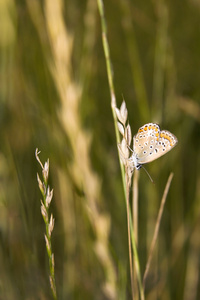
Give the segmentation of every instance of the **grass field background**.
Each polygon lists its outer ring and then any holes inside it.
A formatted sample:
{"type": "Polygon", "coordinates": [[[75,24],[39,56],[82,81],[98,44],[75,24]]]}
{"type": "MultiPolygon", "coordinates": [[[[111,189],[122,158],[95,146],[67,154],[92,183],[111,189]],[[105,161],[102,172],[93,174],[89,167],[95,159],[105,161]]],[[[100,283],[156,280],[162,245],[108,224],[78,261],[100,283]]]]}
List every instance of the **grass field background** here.
{"type": "MultiPolygon", "coordinates": [[[[44,237],[45,228],[40,209],[40,195],[36,174],[41,174],[41,169],[35,158],[35,148],[41,150],[40,158],[43,163],[49,158],[50,162],[49,185],[55,190],[50,209],[55,219],[55,226],[52,235],[52,247],[55,257],[55,276],[58,299],[131,299],[128,253],[126,209],[114,127],[105,58],[102,45],[102,32],[97,2],[93,0],[60,1],[6,0],[0,2],[0,40],[1,62],[0,101],[0,299],[9,300],[51,299],[48,260],[44,237]]],[[[200,296],[200,236],[200,80],[200,1],[149,1],[111,0],[104,3],[105,15],[117,104],[119,108],[124,97],[127,106],[132,133],[136,133],[139,127],[149,122],[155,122],[176,135],[179,143],[170,153],[145,166],[156,184],[151,182],[143,170],[139,171],[139,208],[138,212],[139,228],[138,251],[142,275],[144,271],[161,199],[170,171],[174,175],[167,198],[151,266],[146,284],[145,299],[156,299],[197,300],[200,296]]]]}

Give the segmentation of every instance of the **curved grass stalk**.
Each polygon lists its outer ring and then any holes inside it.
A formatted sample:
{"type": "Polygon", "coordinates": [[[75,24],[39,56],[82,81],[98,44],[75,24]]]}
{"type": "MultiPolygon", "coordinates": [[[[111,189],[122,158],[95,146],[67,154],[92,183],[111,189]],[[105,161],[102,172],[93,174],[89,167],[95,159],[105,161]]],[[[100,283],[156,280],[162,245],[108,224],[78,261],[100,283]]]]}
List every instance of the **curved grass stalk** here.
{"type": "Polygon", "coordinates": [[[170,186],[173,177],[173,173],[170,173],[163,195],[161,202],[159,211],[157,219],[155,228],[154,233],[151,244],[148,258],[144,274],[143,279],[143,288],[145,288],[145,282],[147,277],[151,262],[155,246],[157,239],[160,226],[161,218],[163,213],[164,207],[166,200],[166,199],[170,186]]]}
{"type": "MultiPolygon", "coordinates": [[[[136,244],[135,239],[133,234],[132,225],[131,211],[129,207],[129,193],[130,189],[129,180],[129,175],[124,173],[124,168],[122,163],[120,159],[120,164],[122,176],[124,191],[126,200],[127,210],[127,220],[129,248],[129,258],[130,268],[131,280],[132,294],[132,298],[134,298],[134,291],[133,286],[134,288],[133,275],[133,261],[132,256],[131,241],[134,255],[134,262],[136,266],[136,271],[140,294],[142,300],[144,300],[144,294],[141,282],[140,269],[139,261],[138,257],[136,244]],[[126,182],[124,181],[126,177],[126,182]]],[[[97,0],[99,12],[101,20],[102,34],[102,40],[105,58],[106,60],[106,64],[108,79],[111,98],[111,105],[114,122],[115,127],[116,139],[118,144],[120,143],[120,139],[118,127],[117,123],[116,110],[115,112],[116,106],[116,98],[114,89],[113,76],[111,64],[110,52],[107,37],[106,23],[104,11],[103,0],[97,0]]]]}

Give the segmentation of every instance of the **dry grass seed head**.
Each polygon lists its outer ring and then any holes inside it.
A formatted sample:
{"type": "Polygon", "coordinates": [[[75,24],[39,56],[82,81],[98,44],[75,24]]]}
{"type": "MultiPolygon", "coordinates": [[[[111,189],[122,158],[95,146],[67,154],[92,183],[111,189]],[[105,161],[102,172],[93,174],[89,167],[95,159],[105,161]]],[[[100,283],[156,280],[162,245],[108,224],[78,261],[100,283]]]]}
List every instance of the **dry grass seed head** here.
{"type": "Polygon", "coordinates": [[[132,138],[132,136],[130,124],[129,123],[125,129],[125,138],[127,142],[128,146],[130,146],[132,138]]]}
{"type": "Polygon", "coordinates": [[[125,126],[126,120],[127,122],[128,111],[126,107],[126,105],[125,101],[123,101],[120,108],[120,111],[121,119],[124,121],[122,122],[125,126]]]}
{"type": "Polygon", "coordinates": [[[125,133],[124,127],[120,122],[117,122],[118,127],[119,131],[122,135],[123,137],[125,133]]]}

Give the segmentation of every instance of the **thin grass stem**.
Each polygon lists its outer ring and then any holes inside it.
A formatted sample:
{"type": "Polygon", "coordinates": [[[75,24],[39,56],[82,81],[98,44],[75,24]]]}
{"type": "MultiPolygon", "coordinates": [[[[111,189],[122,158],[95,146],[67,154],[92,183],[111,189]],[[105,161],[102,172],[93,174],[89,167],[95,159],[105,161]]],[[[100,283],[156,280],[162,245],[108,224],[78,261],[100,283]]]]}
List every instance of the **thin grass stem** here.
{"type": "MultiPolygon", "coordinates": [[[[137,248],[133,231],[131,212],[129,205],[129,192],[130,190],[129,179],[127,175],[125,177],[125,171],[122,163],[120,159],[120,164],[122,176],[124,191],[126,200],[127,210],[127,220],[128,232],[129,254],[130,269],[131,279],[131,283],[132,293],[134,292],[133,287],[133,263],[131,245],[132,240],[132,244],[134,256],[134,262],[136,266],[136,270],[141,300],[144,300],[144,294],[141,282],[140,269],[139,259],[138,257],[137,248]],[[125,180],[126,177],[126,182],[125,180]]],[[[113,116],[115,128],[116,137],[118,145],[120,142],[120,138],[117,123],[117,119],[115,111],[116,105],[116,100],[114,88],[113,77],[112,66],[111,62],[109,46],[107,36],[106,23],[104,11],[103,0],[97,0],[101,20],[102,34],[102,39],[106,64],[108,79],[111,98],[111,105],[113,116]]],[[[134,297],[134,293],[132,296],[134,297]]]]}
{"type": "MultiPolygon", "coordinates": [[[[108,41],[107,36],[106,21],[105,17],[103,1],[101,0],[97,0],[98,7],[100,16],[102,32],[102,40],[105,58],[106,62],[106,66],[108,79],[110,93],[111,101],[111,106],[114,123],[117,143],[118,145],[120,142],[120,137],[118,128],[117,123],[117,119],[115,111],[116,106],[116,99],[114,87],[113,73],[112,69],[112,65],[110,55],[110,50],[108,41]]],[[[125,171],[122,163],[120,159],[120,165],[122,177],[124,192],[125,196],[126,194],[125,172],[125,171]]]]}
{"type": "Polygon", "coordinates": [[[167,196],[170,186],[173,177],[173,173],[170,173],[168,180],[166,184],[165,188],[161,202],[159,211],[158,215],[154,232],[153,238],[151,244],[148,258],[144,274],[143,279],[143,288],[145,288],[145,284],[148,273],[150,266],[154,250],[157,239],[160,226],[162,216],[167,196]]]}
{"type": "Polygon", "coordinates": [[[136,244],[137,246],[138,242],[138,188],[139,172],[136,170],[135,170],[133,178],[133,223],[134,233],[136,244]]]}
{"type": "Polygon", "coordinates": [[[43,200],[41,200],[41,213],[43,217],[45,224],[46,231],[45,236],[46,247],[49,263],[49,273],[50,273],[49,277],[51,289],[54,300],[57,300],[57,296],[55,278],[55,268],[54,255],[52,251],[51,236],[52,232],[54,228],[54,223],[55,221],[52,214],[50,216],[49,207],[53,197],[53,190],[50,190],[50,188],[48,184],[49,168],[49,160],[43,165],[40,160],[39,155],[40,152],[36,148],[35,154],[36,158],[40,165],[42,169],[42,173],[43,181],[41,181],[41,180],[38,174],[37,173],[37,178],[39,187],[42,194],[43,200]]]}
{"type": "MultiPolygon", "coordinates": [[[[131,285],[132,295],[132,299],[134,299],[134,287],[133,270],[133,261],[132,256],[131,239],[131,229],[130,231],[131,224],[130,226],[131,220],[129,202],[129,196],[130,192],[129,179],[127,175],[126,177],[126,202],[127,216],[127,220],[128,238],[129,256],[130,271],[131,285]]],[[[126,174],[128,174],[128,171],[126,171],[126,174]]],[[[135,239],[134,242],[135,244],[135,239]]]]}
{"type": "MultiPolygon", "coordinates": [[[[109,86],[111,99],[111,105],[114,122],[116,138],[118,145],[120,142],[120,137],[117,123],[117,119],[115,111],[116,105],[116,98],[115,94],[113,77],[112,66],[111,62],[109,46],[107,36],[106,23],[104,9],[103,1],[101,0],[97,0],[100,17],[101,21],[102,35],[102,40],[106,64],[108,79],[109,86]]],[[[132,297],[134,297],[133,282],[133,265],[132,254],[131,245],[130,224],[130,220],[129,199],[129,191],[128,176],[125,176],[125,172],[124,167],[120,159],[120,165],[124,190],[126,200],[127,212],[128,241],[129,245],[129,253],[130,271],[131,281],[132,297]],[[126,181],[125,183],[125,179],[126,177],[126,181]]]]}
{"type": "MultiPolygon", "coordinates": [[[[136,246],[138,247],[138,185],[139,173],[136,169],[134,172],[133,181],[133,187],[132,204],[132,208],[133,224],[134,234],[136,246]]],[[[136,297],[138,300],[138,288],[137,281],[134,280],[134,289],[136,292],[136,297]]],[[[134,274],[134,278],[137,278],[136,269],[133,265],[134,274]]]]}
{"type": "MultiPolygon", "coordinates": [[[[131,214],[129,214],[130,220],[130,224],[131,238],[133,250],[134,258],[135,269],[137,277],[139,291],[141,300],[145,300],[144,290],[143,287],[141,278],[141,274],[139,258],[137,249],[137,245],[136,245],[134,233],[132,223],[131,214]]],[[[131,211],[130,207],[129,205],[129,210],[131,211]]]]}

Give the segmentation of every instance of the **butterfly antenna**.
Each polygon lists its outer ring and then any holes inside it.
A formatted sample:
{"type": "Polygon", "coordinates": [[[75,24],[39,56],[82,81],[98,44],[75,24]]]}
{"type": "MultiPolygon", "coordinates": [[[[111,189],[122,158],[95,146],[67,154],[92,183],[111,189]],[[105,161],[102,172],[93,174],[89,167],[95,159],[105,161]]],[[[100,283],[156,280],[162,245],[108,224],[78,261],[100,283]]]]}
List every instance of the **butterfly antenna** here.
{"type": "Polygon", "coordinates": [[[155,183],[150,175],[146,169],[142,164],[141,166],[145,171],[152,183],[155,184],[155,183]]]}

